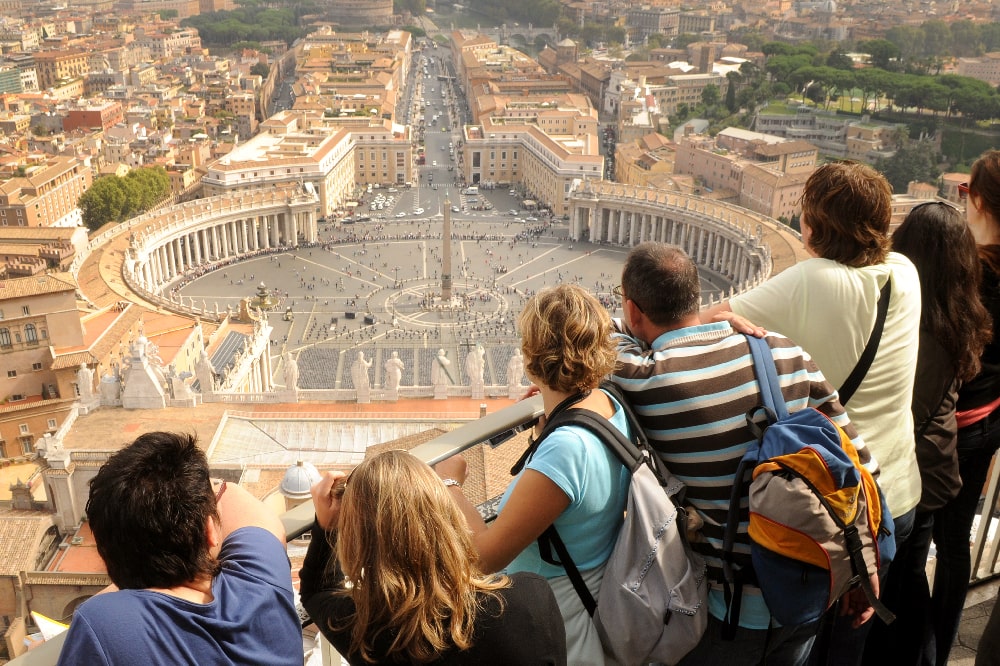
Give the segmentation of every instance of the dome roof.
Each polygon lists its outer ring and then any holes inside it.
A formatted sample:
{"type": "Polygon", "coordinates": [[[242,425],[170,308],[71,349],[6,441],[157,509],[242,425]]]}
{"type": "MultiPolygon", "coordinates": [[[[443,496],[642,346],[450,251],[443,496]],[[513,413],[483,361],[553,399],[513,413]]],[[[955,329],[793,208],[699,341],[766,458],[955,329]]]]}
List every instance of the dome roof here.
{"type": "Polygon", "coordinates": [[[288,499],[299,500],[310,498],[310,487],[321,479],[320,474],[314,465],[308,462],[298,461],[295,465],[290,467],[286,472],[280,484],[279,489],[282,495],[288,499]]]}

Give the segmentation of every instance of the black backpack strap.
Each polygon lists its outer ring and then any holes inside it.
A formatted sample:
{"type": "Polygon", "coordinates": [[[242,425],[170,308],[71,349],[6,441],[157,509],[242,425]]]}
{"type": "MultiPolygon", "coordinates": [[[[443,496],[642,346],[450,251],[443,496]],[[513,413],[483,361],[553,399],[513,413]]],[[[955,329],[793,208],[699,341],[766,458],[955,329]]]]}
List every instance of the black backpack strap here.
{"type": "Polygon", "coordinates": [[[585,398],[589,395],[590,391],[575,393],[562,401],[554,408],[547,418],[545,427],[537,439],[529,437],[529,445],[512,467],[510,471],[511,476],[516,476],[524,467],[524,466],[534,453],[541,441],[553,430],[559,426],[555,423],[560,415],[564,413],[569,407],[585,398]]]}
{"type": "Polygon", "coordinates": [[[596,611],[597,603],[585,582],[582,575],[572,559],[564,543],[558,533],[554,525],[550,525],[537,540],[541,557],[544,561],[555,566],[562,566],[566,572],[588,614],[592,617],[596,611]],[[559,559],[555,559],[552,555],[553,549],[559,559]]]}
{"type": "Polygon", "coordinates": [[[839,389],[838,394],[841,405],[845,406],[859,387],[871,366],[876,354],[882,336],[891,294],[891,275],[881,290],[877,308],[875,323],[864,350],[852,372],[839,389]]]}
{"type": "MultiPolygon", "coordinates": [[[[666,486],[666,481],[657,465],[658,457],[648,452],[648,441],[632,409],[617,386],[609,382],[603,382],[601,388],[609,393],[622,408],[629,423],[632,440],[626,437],[604,417],[588,409],[569,409],[569,407],[583,397],[566,404],[563,409],[556,407],[548,419],[545,428],[535,445],[556,428],[566,425],[575,425],[587,429],[602,441],[631,474],[640,464],[649,463],[661,485],[666,486]]],[[[592,616],[596,610],[597,603],[553,524],[549,526],[538,539],[539,554],[542,560],[552,565],[563,567],[588,613],[592,616]],[[553,550],[558,558],[553,556],[553,550]]],[[[679,510],[678,517],[684,511],[679,510]]]]}

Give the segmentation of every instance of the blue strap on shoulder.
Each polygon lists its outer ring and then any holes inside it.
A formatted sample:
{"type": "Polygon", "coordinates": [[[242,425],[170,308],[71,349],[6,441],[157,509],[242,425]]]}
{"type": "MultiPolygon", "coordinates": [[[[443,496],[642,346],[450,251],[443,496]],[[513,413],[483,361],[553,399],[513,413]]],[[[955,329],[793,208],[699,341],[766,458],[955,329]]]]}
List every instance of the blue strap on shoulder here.
{"type": "Polygon", "coordinates": [[[780,389],[780,385],[771,349],[765,339],[746,335],[753,360],[757,380],[760,385],[763,402],[765,407],[771,410],[778,419],[783,419],[789,416],[786,403],[780,389]]]}

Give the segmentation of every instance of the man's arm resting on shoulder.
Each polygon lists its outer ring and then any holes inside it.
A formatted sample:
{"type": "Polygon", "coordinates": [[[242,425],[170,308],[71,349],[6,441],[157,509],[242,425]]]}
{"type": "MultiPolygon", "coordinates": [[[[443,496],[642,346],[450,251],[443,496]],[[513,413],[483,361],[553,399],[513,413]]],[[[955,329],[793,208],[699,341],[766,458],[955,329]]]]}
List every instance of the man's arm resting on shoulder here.
{"type": "Polygon", "coordinates": [[[285,530],[278,515],[243,488],[236,484],[226,484],[226,488],[219,499],[217,504],[220,517],[221,540],[225,540],[228,535],[237,530],[244,527],[260,527],[272,533],[281,543],[285,543],[285,530]]]}

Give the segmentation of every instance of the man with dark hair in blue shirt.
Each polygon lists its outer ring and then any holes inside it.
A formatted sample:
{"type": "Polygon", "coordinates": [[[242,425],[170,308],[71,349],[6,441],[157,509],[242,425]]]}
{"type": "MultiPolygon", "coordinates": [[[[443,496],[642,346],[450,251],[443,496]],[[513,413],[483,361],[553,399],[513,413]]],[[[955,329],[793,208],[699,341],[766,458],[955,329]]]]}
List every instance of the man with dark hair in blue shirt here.
{"type": "Polygon", "coordinates": [[[278,517],[241,487],[210,479],[207,458],[192,436],[152,431],[110,457],[91,482],[86,511],[96,544],[113,584],[109,590],[84,602],[75,612],[58,664],[276,664],[302,666],[301,624],[294,606],[289,563],[284,546],[284,530],[278,517]]]}

